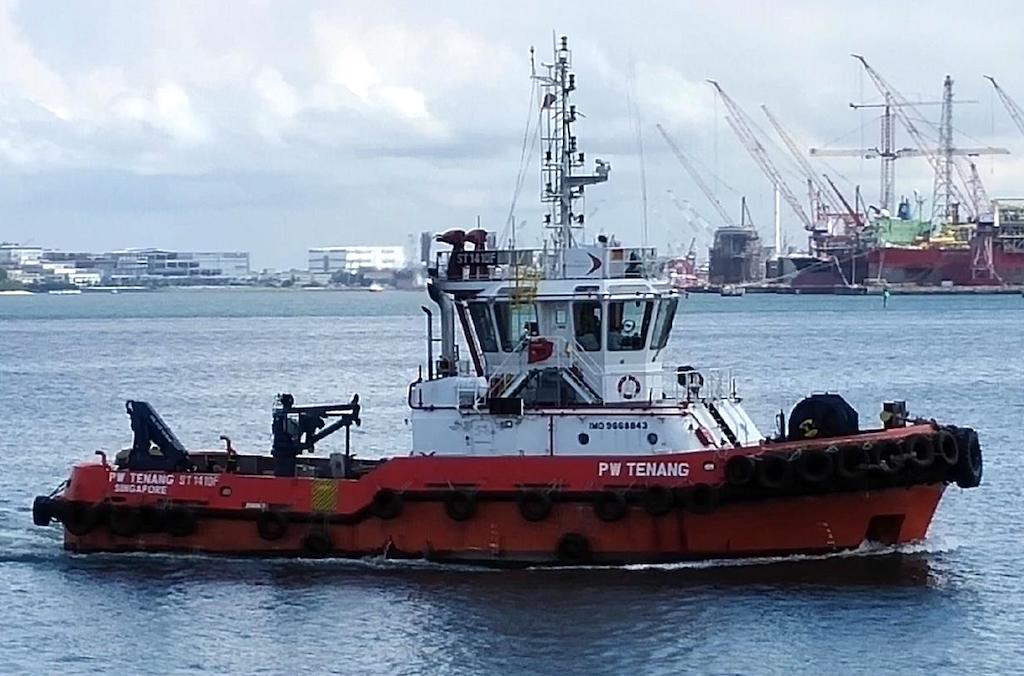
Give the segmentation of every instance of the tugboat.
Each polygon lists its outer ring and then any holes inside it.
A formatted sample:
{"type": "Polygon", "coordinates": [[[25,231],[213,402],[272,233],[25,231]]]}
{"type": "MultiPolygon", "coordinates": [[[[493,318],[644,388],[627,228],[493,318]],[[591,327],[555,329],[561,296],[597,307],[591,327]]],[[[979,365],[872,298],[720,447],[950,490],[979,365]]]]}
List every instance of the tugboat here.
{"type": "Polygon", "coordinates": [[[63,524],[65,549],[75,552],[204,552],[209,554],[419,558],[499,566],[651,563],[710,558],[833,552],[860,547],[867,540],[893,545],[923,539],[947,484],[976,487],[982,478],[982,456],[976,431],[909,416],[904,402],[885,402],[881,429],[861,430],[858,415],[838,394],[819,393],[800,401],[770,435],[763,434],[745,410],[729,373],[663,363],[680,300],[653,248],[623,246],[602,236],[587,244],[577,205],[586,188],[608,181],[611,165],[598,159],[589,174],[572,128],[579,114],[569,100],[576,86],[567,40],[561,37],[552,60],[537,77],[542,95],[542,183],[549,237],[544,249],[498,249],[490,232],[451,230],[436,237],[445,247],[429,271],[428,293],[437,310],[425,308],[427,365],[408,387],[412,452],[383,459],[361,459],[351,449],[349,431],[362,417],[358,395],[345,404],[308,406],[280,393],[272,412],[272,448],[269,455],[241,454],[228,441],[224,451],[189,451],[150,404],[127,401],[134,439],[130,449],[73,467],[70,478],[51,494],[35,498],[33,517],[36,525],[63,524]],[[314,456],[328,437],[344,429],[344,451],[314,456]]]}

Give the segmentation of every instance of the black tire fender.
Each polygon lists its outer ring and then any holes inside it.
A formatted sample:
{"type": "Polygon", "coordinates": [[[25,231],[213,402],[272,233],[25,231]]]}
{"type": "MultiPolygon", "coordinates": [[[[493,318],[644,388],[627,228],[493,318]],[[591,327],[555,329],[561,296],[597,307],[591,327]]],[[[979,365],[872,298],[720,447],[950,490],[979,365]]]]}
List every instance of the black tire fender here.
{"type": "Polygon", "coordinates": [[[905,450],[907,458],[912,465],[920,469],[926,469],[931,467],[934,463],[936,459],[936,455],[935,444],[932,437],[927,435],[916,435],[909,438],[905,441],[905,450]]]}
{"type": "Polygon", "coordinates": [[[763,488],[769,490],[780,490],[789,487],[792,481],[792,466],[785,455],[774,453],[767,453],[759,456],[757,463],[757,482],[763,488]]]}
{"type": "Polygon", "coordinates": [[[596,515],[601,521],[608,522],[615,522],[625,517],[628,511],[628,506],[623,495],[616,491],[602,491],[595,499],[593,505],[594,511],[596,515]]]}
{"type": "Polygon", "coordinates": [[[107,529],[114,535],[121,537],[132,537],[136,535],[141,531],[143,523],[142,515],[140,509],[127,505],[115,505],[110,508],[107,518],[107,529]]]}
{"type": "Polygon", "coordinates": [[[404,506],[404,501],[400,493],[388,488],[383,488],[378,490],[373,499],[373,513],[382,520],[390,520],[396,518],[402,513],[404,506]]]}
{"type": "Polygon", "coordinates": [[[163,515],[163,522],[168,533],[174,537],[186,537],[194,533],[198,526],[198,517],[195,511],[191,508],[180,505],[172,505],[165,508],[163,515]]]}
{"type": "Polygon", "coordinates": [[[76,536],[84,536],[93,531],[99,522],[99,507],[81,502],[69,502],[65,504],[61,518],[67,531],[76,536]]]}
{"type": "Polygon", "coordinates": [[[735,487],[743,487],[748,485],[756,478],[757,470],[757,464],[754,458],[748,455],[737,455],[726,461],[725,474],[726,480],[729,485],[735,487]]]}
{"type": "Polygon", "coordinates": [[[867,467],[871,461],[870,451],[859,444],[842,446],[835,453],[835,464],[837,473],[844,479],[855,480],[863,478],[867,472],[867,467]]]}
{"type": "Polygon", "coordinates": [[[955,435],[948,430],[944,429],[940,430],[936,438],[937,458],[948,467],[955,467],[958,463],[960,456],[960,449],[958,441],[955,435]]]}
{"type": "Polygon", "coordinates": [[[34,525],[42,527],[49,525],[56,512],[55,501],[46,496],[36,496],[33,502],[32,513],[34,525]]]}
{"type": "Polygon", "coordinates": [[[663,486],[649,486],[643,493],[642,499],[644,508],[647,513],[654,517],[662,516],[667,514],[672,510],[675,505],[675,497],[671,489],[663,486]]]}
{"type": "Polygon", "coordinates": [[[835,469],[835,463],[833,456],[823,450],[806,450],[799,453],[794,459],[795,466],[797,474],[804,483],[815,485],[825,484],[832,480],[835,469]]]}
{"type": "Polygon", "coordinates": [[[592,550],[588,539],[584,535],[577,533],[571,532],[563,535],[559,541],[556,550],[556,556],[561,562],[578,564],[590,561],[592,557],[592,550]]]}
{"type": "Polygon", "coordinates": [[[955,471],[955,479],[958,486],[962,488],[974,488],[981,484],[983,473],[983,458],[979,439],[976,431],[970,428],[961,428],[960,447],[961,451],[955,471]]]}
{"type": "Polygon", "coordinates": [[[719,501],[719,494],[717,489],[713,486],[701,483],[695,485],[684,493],[684,500],[685,508],[690,512],[694,514],[709,514],[713,512],[717,509],[719,501]]]}
{"type": "Polygon", "coordinates": [[[445,511],[449,518],[455,521],[460,522],[466,521],[472,518],[476,514],[478,502],[475,495],[469,491],[460,490],[454,491],[447,495],[445,499],[445,511]]]}
{"type": "Polygon", "coordinates": [[[261,538],[268,541],[275,541],[280,539],[286,535],[289,527],[288,516],[284,510],[264,509],[257,514],[256,521],[257,530],[261,538]]]}
{"type": "Polygon", "coordinates": [[[540,522],[548,518],[552,511],[552,500],[548,493],[540,490],[530,489],[520,493],[517,499],[519,511],[522,517],[526,520],[532,522],[540,522]]]}
{"type": "Polygon", "coordinates": [[[310,531],[303,537],[302,544],[304,551],[309,555],[315,557],[323,557],[327,556],[333,551],[334,547],[332,539],[330,535],[326,530],[318,528],[310,531]]]}

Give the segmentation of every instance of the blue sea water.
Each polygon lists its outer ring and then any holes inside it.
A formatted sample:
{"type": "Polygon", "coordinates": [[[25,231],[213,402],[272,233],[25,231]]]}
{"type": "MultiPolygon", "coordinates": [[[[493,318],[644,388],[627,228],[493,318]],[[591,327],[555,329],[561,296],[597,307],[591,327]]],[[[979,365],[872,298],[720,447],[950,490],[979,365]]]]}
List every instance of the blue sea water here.
{"type": "Polygon", "coordinates": [[[868,550],[839,556],[603,569],[496,571],[381,561],[281,561],[139,555],[73,556],[62,551],[60,531],[31,526],[32,496],[47,492],[66,476],[71,465],[100,449],[117,450],[131,438],[122,401],[135,397],[152,402],[189,447],[217,447],[226,432],[241,451],[267,450],[273,396],[288,390],[301,402],[345,401],[357,391],[364,401],[364,424],[353,436],[355,449],[366,457],[408,452],[405,388],[425,356],[423,294],[246,291],[179,291],[144,294],[0,297],[0,673],[346,673],[659,674],[702,673],[1010,673],[1024,670],[1024,553],[1020,480],[1024,473],[1024,301],[1018,297],[893,297],[884,311],[877,297],[693,296],[682,304],[668,362],[733,368],[747,407],[766,431],[777,413],[811,391],[838,390],[872,423],[883,399],[904,398],[916,414],[978,428],[985,453],[985,483],[974,491],[948,490],[926,541],[897,550],[868,550]]]}

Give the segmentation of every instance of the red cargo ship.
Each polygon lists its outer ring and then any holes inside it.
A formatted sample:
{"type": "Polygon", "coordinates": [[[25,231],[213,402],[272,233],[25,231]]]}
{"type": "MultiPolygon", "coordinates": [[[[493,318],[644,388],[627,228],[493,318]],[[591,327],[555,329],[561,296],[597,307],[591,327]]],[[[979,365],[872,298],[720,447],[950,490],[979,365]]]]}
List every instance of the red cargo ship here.
{"type": "Polygon", "coordinates": [[[114,457],[75,466],[67,483],[34,503],[35,524],[62,523],[69,551],[198,552],[247,555],[415,557],[496,565],[666,562],[687,559],[840,551],[871,541],[893,544],[923,539],[947,483],[974,488],[981,480],[983,458],[975,431],[909,418],[901,401],[884,405],[884,429],[861,431],[856,413],[838,395],[818,394],[799,402],[770,438],[760,432],[741,404],[733,379],[725,372],[662,363],[680,300],[653,249],[619,246],[604,239],[585,244],[574,207],[585,186],[606,182],[611,166],[598,160],[592,174],[579,173],[585,157],[577,150],[570,55],[565,39],[539,79],[547,122],[542,155],[551,232],[550,246],[540,250],[495,250],[486,231],[450,231],[437,238],[451,248],[438,255],[427,286],[438,313],[427,312],[427,369],[407,389],[414,447],[389,459],[360,459],[350,447],[348,431],[362,415],[358,397],[343,405],[303,406],[280,394],[272,416],[273,441],[270,456],[223,451],[188,451],[148,403],[128,401],[134,444],[114,457]],[[333,433],[345,431],[344,450],[324,456],[312,455],[333,433]],[[460,330],[468,359],[461,358],[456,335],[460,330]]]}

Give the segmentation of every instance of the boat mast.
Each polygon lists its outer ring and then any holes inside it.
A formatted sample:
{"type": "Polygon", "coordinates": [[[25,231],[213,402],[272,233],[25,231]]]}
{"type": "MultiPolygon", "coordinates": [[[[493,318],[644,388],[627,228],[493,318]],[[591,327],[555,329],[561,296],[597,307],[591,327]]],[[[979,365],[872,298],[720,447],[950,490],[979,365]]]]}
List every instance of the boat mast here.
{"type": "Polygon", "coordinates": [[[549,204],[549,213],[545,215],[545,227],[551,231],[551,239],[556,257],[563,250],[574,246],[584,226],[584,216],[574,212],[573,202],[583,196],[584,186],[606,181],[611,165],[596,159],[595,173],[591,175],[574,175],[573,171],[585,163],[585,154],[578,151],[577,140],[571,128],[577,117],[576,107],[571,102],[571,93],[576,89],[575,76],[571,71],[571,52],[568,47],[567,37],[561,36],[554,48],[554,63],[542,64],[547,73],[533,76],[542,86],[541,106],[544,114],[542,134],[542,202],[549,204]]]}

